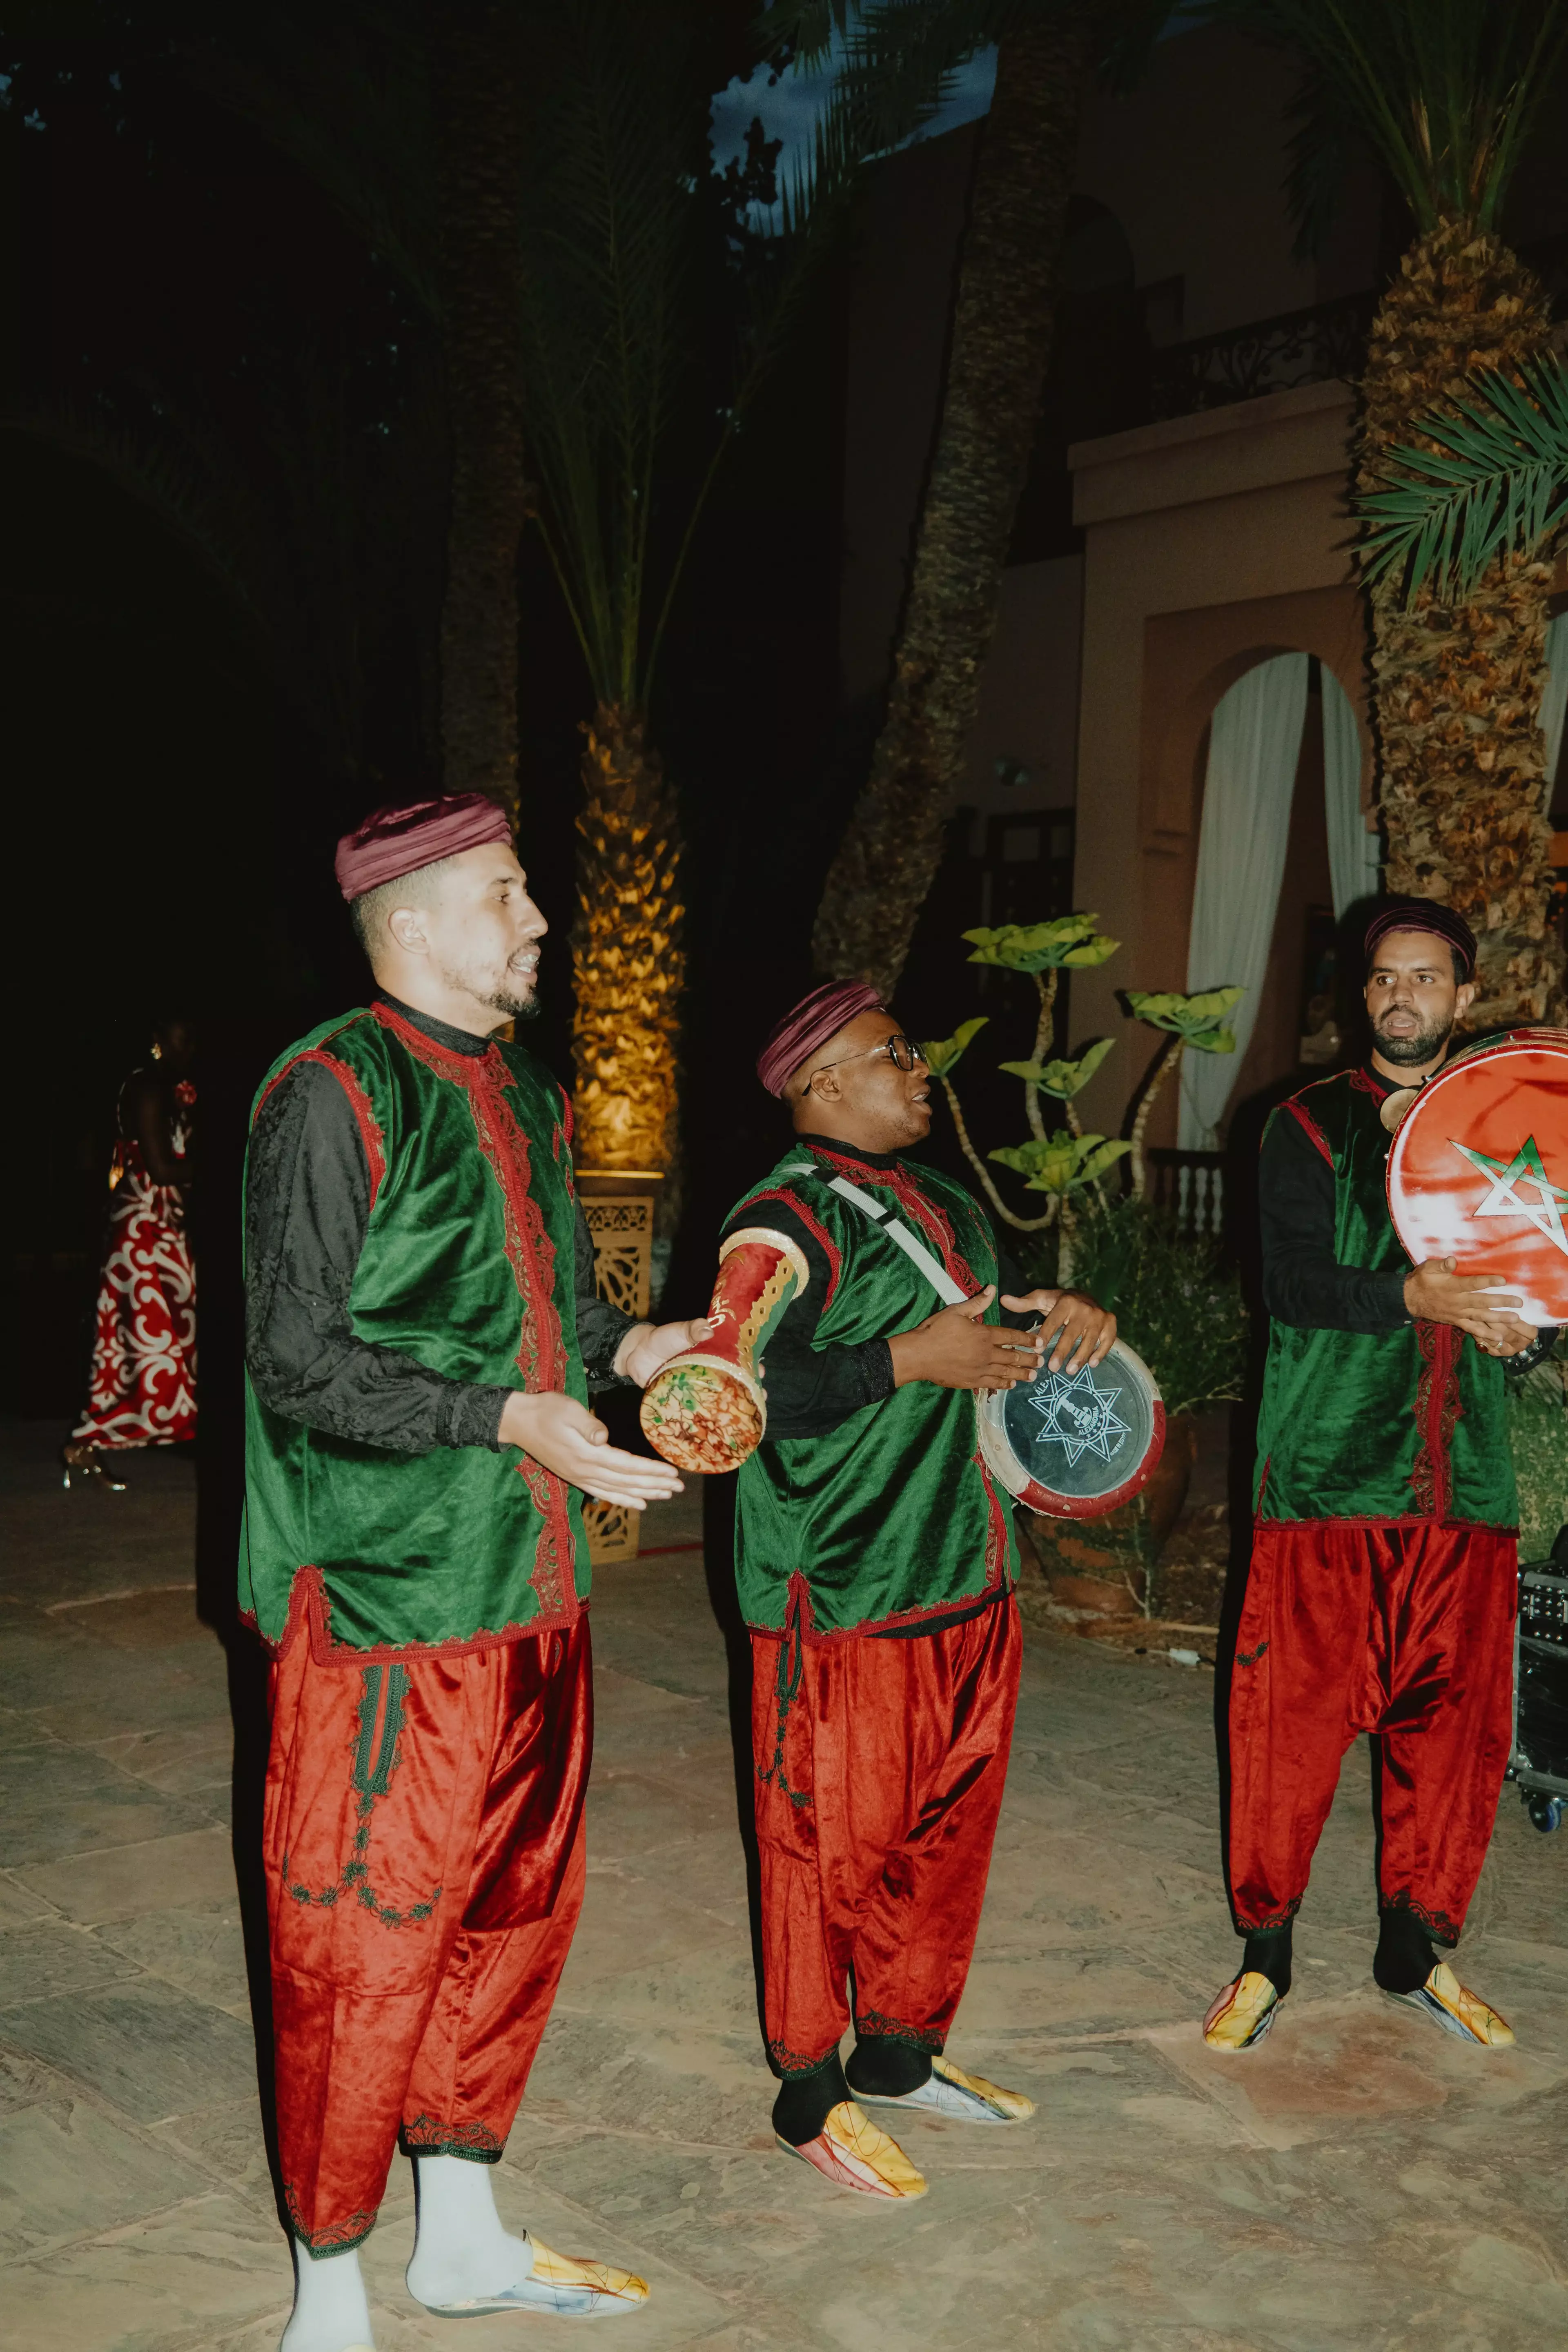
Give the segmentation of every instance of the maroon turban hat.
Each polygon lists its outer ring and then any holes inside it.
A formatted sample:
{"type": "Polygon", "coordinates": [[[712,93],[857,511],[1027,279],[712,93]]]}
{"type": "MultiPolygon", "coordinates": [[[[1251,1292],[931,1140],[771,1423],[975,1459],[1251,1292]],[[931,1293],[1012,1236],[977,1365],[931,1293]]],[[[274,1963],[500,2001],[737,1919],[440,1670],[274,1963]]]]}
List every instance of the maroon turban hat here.
{"type": "Polygon", "coordinates": [[[1376,948],[1385,937],[1395,930],[1419,930],[1439,936],[1457,951],[1463,967],[1458,976],[1462,982],[1474,979],[1478,950],[1475,934],[1462,917],[1442,903],[1419,899],[1402,899],[1381,906],[1367,925],[1363,943],[1366,963],[1369,971],[1376,948]]]}
{"type": "Polygon", "coordinates": [[[468,793],[406,803],[387,804],[370,813],[355,830],[339,839],[334,862],[336,880],[345,900],[351,900],[381,885],[487,842],[510,841],[509,819],[497,803],[480,793],[468,793]]]}
{"type": "Polygon", "coordinates": [[[823,984],[799,1002],[771,1032],[762,1049],[756,1065],[758,1076],[766,1090],[782,1098],[789,1078],[816,1051],[862,1011],[887,1009],[878,990],[862,981],[843,981],[823,984]]]}

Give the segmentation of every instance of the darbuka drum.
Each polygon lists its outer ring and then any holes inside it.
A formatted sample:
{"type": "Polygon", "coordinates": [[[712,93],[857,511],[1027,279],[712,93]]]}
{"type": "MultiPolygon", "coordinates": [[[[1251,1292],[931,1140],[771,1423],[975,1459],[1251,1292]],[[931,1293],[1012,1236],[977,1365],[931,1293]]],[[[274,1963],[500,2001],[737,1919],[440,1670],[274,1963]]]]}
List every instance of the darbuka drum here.
{"type": "Polygon", "coordinates": [[[649,1381],[641,1402],[640,1424],[653,1449],[678,1468],[696,1474],[731,1471],[746,1459],[761,1441],[766,1426],[765,1395],[758,1374],[765,1340],[792,1299],[807,1289],[810,1270],[796,1243],[772,1229],[753,1228],[739,1231],[725,1241],[708,1316],[718,1327],[702,1347],[675,1356],[649,1381]]]}
{"type": "Polygon", "coordinates": [[[1031,1381],[1006,1391],[984,1392],[978,1398],[981,1447],[987,1466],[1008,1492],[1032,1510],[1055,1517],[1090,1517],[1109,1512],[1134,1496],[1151,1478],[1162,1454],[1164,1436],[1164,1411],[1158,1386],[1138,1355],[1118,1339],[1097,1368],[1053,1373],[1043,1367],[1031,1381]]]}
{"type": "Polygon", "coordinates": [[[1500,1286],[1522,1297],[1520,1319],[1538,1327],[1568,1323],[1568,1034],[1559,1031],[1522,1029],[1491,1040],[1458,1057],[1426,1084],[1398,1128],[1388,1162],[1386,1196],[1397,1235],[1414,1263],[1452,1256],[1460,1274],[1495,1273],[1500,1286]]]}

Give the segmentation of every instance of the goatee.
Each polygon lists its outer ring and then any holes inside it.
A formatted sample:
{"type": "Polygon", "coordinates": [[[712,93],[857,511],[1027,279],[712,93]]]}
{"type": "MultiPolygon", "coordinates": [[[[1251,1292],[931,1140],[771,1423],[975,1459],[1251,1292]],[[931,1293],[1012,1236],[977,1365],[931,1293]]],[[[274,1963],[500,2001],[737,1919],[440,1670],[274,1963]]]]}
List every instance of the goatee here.
{"type": "Polygon", "coordinates": [[[1434,1024],[1407,1036],[1396,1037],[1387,1035],[1379,1024],[1373,1024],[1373,1034],[1378,1052],[1384,1060],[1397,1066],[1417,1066],[1432,1061],[1443,1051],[1453,1033],[1453,1022],[1444,1024],[1434,1024]]]}

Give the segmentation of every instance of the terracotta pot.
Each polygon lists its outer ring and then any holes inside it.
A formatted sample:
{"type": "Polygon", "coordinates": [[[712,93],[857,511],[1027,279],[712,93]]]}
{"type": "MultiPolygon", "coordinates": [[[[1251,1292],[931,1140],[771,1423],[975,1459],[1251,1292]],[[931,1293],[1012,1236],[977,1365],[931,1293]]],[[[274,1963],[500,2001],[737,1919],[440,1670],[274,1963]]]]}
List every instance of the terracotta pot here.
{"type": "Polygon", "coordinates": [[[1162,1459],[1147,1486],[1131,1502],[1100,1517],[1073,1520],[1030,1515],[1029,1533],[1053,1596],[1061,1605],[1113,1616],[1132,1612],[1143,1591],[1147,1571],[1157,1559],[1184,1505],[1196,1454],[1196,1419],[1185,1412],[1168,1419],[1162,1459]]]}

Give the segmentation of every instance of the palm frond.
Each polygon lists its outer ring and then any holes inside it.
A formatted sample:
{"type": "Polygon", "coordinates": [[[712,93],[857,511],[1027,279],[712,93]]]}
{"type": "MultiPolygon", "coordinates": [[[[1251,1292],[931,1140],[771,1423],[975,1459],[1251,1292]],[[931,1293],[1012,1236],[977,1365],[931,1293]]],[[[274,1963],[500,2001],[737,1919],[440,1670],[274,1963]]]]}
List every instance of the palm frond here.
{"type": "Polygon", "coordinates": [[[1392,174],[1423,233],[1445,219],[1469,219],[1484,229],[1494,226],[1517,163],[1568,44],[1568,0],[1207,0],[1203,13],[1294,52],[1304,78],[1295,113],[1288,186],[1304,247],[1329,225],[1344,150],[1352,132],[1365,138],[1392,174]]]}
{"type": "Polygon", "coordinates": [[[185,78],[209,98],[248,122],[324,192],[366,244],[386,262],[426,317],[437,316],[434,176],[425,59],[407,13],[367,0],[326,18],[308,9],[259,1],[225,26],[223,35],[179,43],[175,52],[185,78]]]}
{"type": "Polygon", "coordinates": [[[524,374],[533,456],[545,493],[544,531],[598,696],[637,701],[642,610],[658,452],[669,422],[684,358],[681,299],[691,254],[695,186],[689,164],[700,143],[700,108],[684,49],[658,13],[612,0],[572,0],[540,8],[530,37],[533,105],[523,132],[524,374]]]}
{"type": "Polygon", "coordinates": [[[1568,370],[1550,357],[1527,368],[1520,383],[1498,371],[1474,375],[1456,415],[1437,411],[1415,419],[1417,429],[1437,445],[1436,450],[1401,446],[1387,452],[1377,488],[1359,494],[1354,503],[1369,528],[1359,552],[1369,581],[1402,571],[1406,601],[1426,585],[1443,602],[1463,602],[1489,565],[1508,551],[1533,554],[1543,548],[1568,518],[1568,370]]]}

